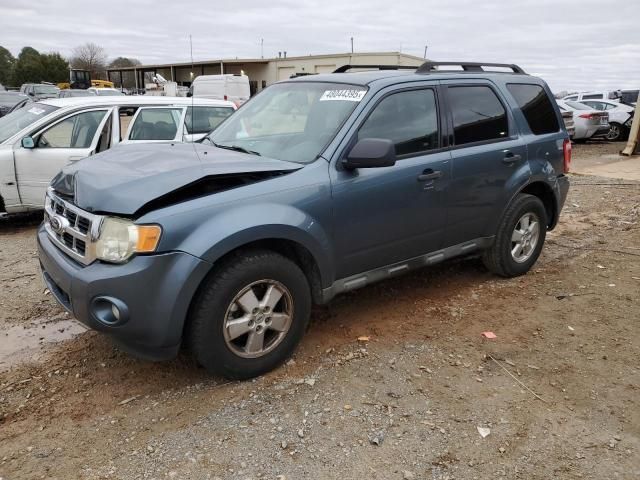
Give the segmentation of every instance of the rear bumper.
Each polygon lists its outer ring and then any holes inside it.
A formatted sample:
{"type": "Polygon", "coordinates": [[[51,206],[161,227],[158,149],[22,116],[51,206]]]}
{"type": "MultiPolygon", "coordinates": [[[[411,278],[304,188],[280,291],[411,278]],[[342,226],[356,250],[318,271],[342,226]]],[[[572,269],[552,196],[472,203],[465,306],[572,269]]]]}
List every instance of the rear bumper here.
{"type": "Polygon", "coordinates": [[[183,329],[191,301],[198,287],[211,267],[209,263],[183,252],[176,252],[147,256],[137,256],[124,265],[114,265],[97,262],[85,267],[78,264],[65,255],[50,241],[42,225],[38,232],[38,251],[44,279],[49,289],[61,305],[88,327],[109,334],[122,349],[139,357],[154,360],[162,360],[174,357],[180,348],[183,329]],[[109,300],[120,306],[120,318],[112,322],[105,322],[105,306],[109,300]]]}
{"type": "Polygon", "coordinates": [[[557,177],[555,186],[556,212],[557,212],[553,221],[549,228],[550,231],[557,225],[560,215],[566,201],[566,200],[570,186],[569,178],[565,175],[561,175],[557,177]]]}

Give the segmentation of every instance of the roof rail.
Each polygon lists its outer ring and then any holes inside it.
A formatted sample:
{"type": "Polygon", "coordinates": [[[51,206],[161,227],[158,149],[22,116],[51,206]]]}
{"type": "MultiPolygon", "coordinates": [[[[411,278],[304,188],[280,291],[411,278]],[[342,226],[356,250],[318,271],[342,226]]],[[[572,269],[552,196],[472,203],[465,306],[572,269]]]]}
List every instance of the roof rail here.
{"type": "Polygon", "coordinates": [[[421,74],[430,73],[436,71],[444,71],[442,70],[437,70],[436,67],[443,66],[460,66],[464,72],[481,72],[485,71],[483,67],[498,67],[511,69],[513,73],[522,74],[527,74],[522,68],[515,64],[490,63],[476,62],[442,62],[426,61],[417,69],[416,73],[421,74]]]}
{"type": "Polygon", "coordinates": [[[339,67],[331,73],[344,73],[350,70],[355,69],[363,69],[392,70],[409,69],[414,70],[418,68],[418,66],[398,65],[353,65],[347,64],[339,67]]]}

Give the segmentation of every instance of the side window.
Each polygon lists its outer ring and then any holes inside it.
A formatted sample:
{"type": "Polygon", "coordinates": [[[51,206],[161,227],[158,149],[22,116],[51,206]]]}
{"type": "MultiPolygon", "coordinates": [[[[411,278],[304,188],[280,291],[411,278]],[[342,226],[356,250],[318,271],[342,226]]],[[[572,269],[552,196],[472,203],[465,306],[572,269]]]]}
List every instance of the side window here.
{"type": "Polygon", "coordinates": [[[69,117],[63,120],[39,135],[36,144],[37,148],[89,148],[92,143],[98,129],[100,123],[106,114],[106,110],[85,112],[69,117]]]}
{"type": "Polygon", "coordinates": [[[570,101],[576,101],[578,97],[579,96],[569,96],[571,97],[567,97],[563,100],[570,101]]]}
{"type": "Polygon", "coordinates": [[[227,107],[211,107],[197,106],[195,107],[188,107],[185,118],[185,126],[187,134],[199,134],[208,133],[212,131],[225,119],[235,111],[231,108],[227,107]]]}
{"type": "Polygon", "coordinates": [[[122,141],[128,130],[131,121],[135,113],[138,109],[138,107],[120,107],[118,111],[120,126],[120,141],[122,141]]]}
{"type": "Polygon", "coordinates": [[[612,104],[606,103],[608,104],[604,104],[605,106],[604,110],[611,110],[616,108],[616,106],[612,104]]]}
{"type": "Polygon", "coordinates": [[[421,89],[394,93],[384,98],[375,108],[361,127],[358,133],[358,139],[367,138],[378,138],[389,139],[394,142],[397,156],[407,155],[435,149],[439,147],[438,118],[435,95],[433,89],[421,89]]]}
{"type": "Polygon", "coordinates": [[[486,86],[456,86],[448,88],[449,102],[453,118],[454,128],[454,139],[455,145],[460,145],[478,142],[504,139],[508,137],[508,120],[506,110],[492,89],[486,86]]]}
{"type": "Polygon", "coordinates": [[[142,140],[147,141],[151,140],[166,141],[175,139],[177,132],[182,112],[182,108],[142,108],[139,112],[132,126],[129,140],[142,140]]]}
{"type": "Polygon", "coordinates": [[[508,84],[507,88],[513,96],[525,117],[532,132],[536,135],[558,132],[560,128],[555,111],[552,105],[551,101],[542,87],[538,85],[528,84],[508,84]]]}
{"type": "Polygon", "coordinates": [[[582,100],[603,99],[603,95],[601,94],[589,94],[587,95],[583,95],[582,100]]]}

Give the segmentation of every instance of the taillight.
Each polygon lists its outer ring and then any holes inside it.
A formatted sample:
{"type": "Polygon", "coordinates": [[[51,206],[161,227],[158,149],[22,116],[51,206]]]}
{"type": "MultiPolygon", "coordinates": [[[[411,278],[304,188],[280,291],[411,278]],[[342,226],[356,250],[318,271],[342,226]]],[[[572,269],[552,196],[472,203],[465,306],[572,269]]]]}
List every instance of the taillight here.
{"type": "Polygon", "coordinates": [[[226,94],[225,93],[224,98],[225,101],[229,99],[228,98],[226,94]]]}
{"type": "Polygon", "coordinates": [[[569,173],[570,169],[571,160],[572,152],[572,145],[570,139],[565,139],[563,145],[563,160],[564,173],[569,173]]]}
{"type": "Polygon", "coordinates": [[[586,113],[584,114],[580,114],[579,117],[581,118],[588,119],[592,119],[599,115],[600,114],[590,113],[586,113]]]}

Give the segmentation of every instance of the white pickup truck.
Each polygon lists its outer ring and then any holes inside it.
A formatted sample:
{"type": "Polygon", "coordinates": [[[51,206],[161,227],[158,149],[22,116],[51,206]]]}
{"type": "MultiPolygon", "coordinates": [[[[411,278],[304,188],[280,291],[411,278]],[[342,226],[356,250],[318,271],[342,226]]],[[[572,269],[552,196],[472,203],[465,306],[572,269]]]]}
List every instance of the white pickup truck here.
{"type": "Polygon", "coordinates": [[[67,164],[106,150],[120,144],[146,142],[187,142],[200,140],[236,110],[235,104],[230,101],[186,98],[131,96],[115,96],[111,97],[85,97],[44,100],[27,106],[0,118],[0,212],[16,213],[43,208],[46,190],[53,177],[67,164]]]}

